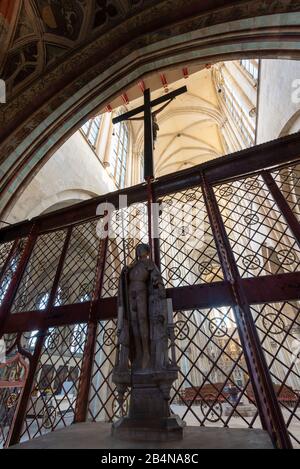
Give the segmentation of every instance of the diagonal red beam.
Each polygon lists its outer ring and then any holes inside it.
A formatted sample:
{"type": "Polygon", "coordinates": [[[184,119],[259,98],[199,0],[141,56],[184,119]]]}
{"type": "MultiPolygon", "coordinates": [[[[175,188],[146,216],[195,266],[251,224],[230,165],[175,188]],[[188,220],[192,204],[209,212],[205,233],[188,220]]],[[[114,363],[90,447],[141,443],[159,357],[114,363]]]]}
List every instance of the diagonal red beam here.
{"type": "Polygon", "coordinates": [[[163,73],[160,74],[160,79],[166,93],[170,92],[169,91],[168,86],[168,82],[165,74],[163,73]]]}
{"type": "Polygon", "coordinates": [[[183,77],[186,79],[189,77],[188,67],[183,67],[182,70],[183,77]]]}
{"type": "Polygon", "coordinates": [[[127,105],[129,104],[129,99],[127,94],[125,93],[124,92],[121,96],[122,99],[124,104],[127,105]]]}
{"type": "Polygon", "coordinates": [[[140,80],[138,83],[138,85],[143,94],[144,94],[144,92],[146,88],[146,86],[144,80],[140,80]]]}

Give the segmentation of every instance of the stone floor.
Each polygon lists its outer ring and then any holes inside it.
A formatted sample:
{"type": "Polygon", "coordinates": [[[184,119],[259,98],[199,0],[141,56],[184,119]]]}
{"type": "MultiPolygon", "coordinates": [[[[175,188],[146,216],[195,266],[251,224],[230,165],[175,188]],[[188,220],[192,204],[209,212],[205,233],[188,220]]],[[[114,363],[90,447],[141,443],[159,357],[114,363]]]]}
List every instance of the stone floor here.
{"type": "Polygon", "coordinates": [[[76,424],[61,430],[56,431],[30,441],[22,443],[11,448],[14,449],[140,449],[244,449],[272,449],[272,444],[267,433],[259,429],[239,429],[217,428],[191,427],[186,427],[184,431],[184,439],[180,442],[157,443],[149,442],[140,443],[119,441],[114,439],[110,436],[110,430],[111,424],[100,422],[98,423],[86,423],[76,424]]]}

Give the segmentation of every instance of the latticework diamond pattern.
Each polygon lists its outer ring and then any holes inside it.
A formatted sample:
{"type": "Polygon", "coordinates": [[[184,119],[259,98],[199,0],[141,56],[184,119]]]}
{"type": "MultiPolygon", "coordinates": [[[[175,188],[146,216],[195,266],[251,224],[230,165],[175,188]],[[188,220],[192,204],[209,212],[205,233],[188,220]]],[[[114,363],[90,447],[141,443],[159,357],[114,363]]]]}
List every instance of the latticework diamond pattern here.
{"type": "Polygon", "coordinates": [[[276,170],[272,174],[280,190],[284,196],[290,207],[300,222],[300,164],[298,163],[293,165],[276,170]]]}
{"type": "Polygon", "coordinates": [[[13,241],[1,244],[0,245],[0,273],[1,273],[3,266],[11,250],[13,243],[13,241]]]}
{"type": "Polygon", "coordinates": [[[92,296],[96,273],[100,246],[100,241],[97,234],[97,220],[93,220],[73,227],[71,238],[66,256],[62,273],[60,280],[56,298],[56,303],[61,305],[64,304],[72,304],[90,300],[92,296]]]}
{"type": "MultiPolygon", "coordinates": [[[[21,256],[24,250],[26,240],[22,239],[24,240],[20,240],[12,258],[10,260],[3,273],[0,285],[0,306],[3,301],[8,288],[16,270],[21,256]]],[[[3,245],[2,257],[1,261],[3,266],[0,268],[0,273],[2,267],[3,267],[8,255],[10,254],[10,250],[13,243],[6,243],[3,245]],[[6,244],[6,249],[3,248],[6,244]]]]}
{"type": "Polygon", "coordinates": [[[300,252],[298,245],[274,200],[270,194],[261,176],[259,175],[228,183],[215,188],[215,192],[229,240],[240,272],[242,277],[253,277],[262,275],[275,274],[299,270],[300,252]]]}
{"type": "Polygon", "coordinates": [[[249,380],[247,367],[240,343],[232,310],[227,307],[204,310],[183,311],[175,313],[175,340],[177,363],[180,367],[179,379],[174,385],[172,393],[171,407],[173,411],[186,421],[188,425],[194,425],[236,427],[247,427],[260,426],[253,393],[249,380]]]}
{"type": "Polygon", "coordinates": [[[13,303],[11,311],[12,313],[35,310],[45,309],[53,282],[66,234],[65,230],[62,230],[45,234],[38,237],[33,251],[20,284],[19,288],[13,303]]]}
{"type": "Polygon", "coordinates": [[[161,271],[167,287],[172,287],[206,283],[223,280],[223,275],[204,201],[201,188],[194,188],[166,196],[161,200],[159,225],[160,237],[161,263],[161,271]]]}
{"type": "Polygon", "coordinates": [[[94,421],[105,421],[110,422],[127,413],[129,396],[126,397],[123,408],[120,407],[117,401],[117,395],[114,383],[112,383],[112,371],[115,364],[116,348],[116,319],[109,321],[102,321],[98,323],[97,338],[92,376],[92,382],[90,392],[89,400],[88,419],[94,421]]]}
{"type": "Polygon", "coordinates": [[[300,448],[300,390],[299,386],[300,382],[300,321],[299,302],[288,302],[284,303],[257,305],[251,307],[256,326],[269,368],[278,400],[292,441],[295,447],[300,448]]]}
{"type": "Polygon", "coordinates": [[[103,282],[102,297],[109,297],[116,296],[118,288],[118,283],[121,271],[124,266],[130,264],[135,258],[135,247],[142,242],[148,242],[147,228],[148,224],[146,204],[139,203],[113,212],[111,218],[109,236],[107,251],[105,268],[103,282]]]}
{"type": "Polygon", "coordinates": [[[87,328],[86,324],[77,324],[74,326],[67,326],[49,329],[44,344],[41,356],[34,380],[34,390],[30,398],[25,421],[22,433],[22,440],[31,439],[54,430],[68,426],[73,422],[77,394],[83,354],[86,338],[86,332],[87,328]]]}

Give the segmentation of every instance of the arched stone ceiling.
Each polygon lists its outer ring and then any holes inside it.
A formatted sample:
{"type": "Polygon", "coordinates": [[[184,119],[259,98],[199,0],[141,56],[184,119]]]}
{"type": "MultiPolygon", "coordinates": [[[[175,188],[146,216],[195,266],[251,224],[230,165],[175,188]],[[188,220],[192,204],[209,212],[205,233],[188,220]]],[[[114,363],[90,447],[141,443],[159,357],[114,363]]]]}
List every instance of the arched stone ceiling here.
{"type": "Polygon", "coordinates": [[[281,57],[300,57],[300,35],[299,20],[300,0],[262,0],[254,2],[249,0],[186,0],[139,0],[36,0],[18,1],[2,0],[0,9],[1,41],[2,49],[1,66],[7,77],[11,91],[7,104],[0,107],[0,208],[2,217],[14,198],[35,173],[70,135],[108,102],[137,80],[153,71],[195,61],[210,62],[241,57],[278,57],[279,51],[281,57]],[[57,46],[65,45],[65,53],[52,55],[52,60],[47,61],[46,45],[51,42],[57,46]],[[39,62],[40,56],[30,45],[30,37],[38,48],[44,48],[41,54],[45,62],[39,62]],[[18,21],[22,16],[35,18],[31,30],[26,21],[18,21]],[[22,75],[14,68],[18,62],[27,64],[22,75]],[[98,18],[105,18],[97,28],[92,28],[97,9],[98,18]],[[23,46],[30,49],[15,60],[15,56],[23,46]],[[74,22],[74,14],[81,18],[79,30],[74,22]],[[17,31],[17,43],[13,42],[17,31]],[[26,7],[23,14],[22,8],[25,3],[26,7]],[[113,14],[113,6],[118,12],[113,14]]]}
{"type": "MultiPolygon", "coordinates": [[[[186,67],[176,75],[181,78],[170,83],[170,74],[165,72],[164,76],[168,87],[167,91],[171,91],[185,85],[188,91],[175,99],[157,115],[157,121],[160,128],[154,154],[155,162],[155,173],[157,177],[189,167],[223,155],[225,151],[221,129],[225,119],[220,110],[212,75],[212,67],[203,68],[194,66],[190,68],[186,67]],[[186,73],[185,79],[182,73],[186,73]]],[[[136,144],[134,150],[137,155],[143,154],[143,123],[139,121],[131,121],[136,144]]],[[[141,97],[129,103],[126,109],[130,110],[143,104],[143,98],[141,97]]],[[[162,86],[152,93],[152,100],[162,95],[165,91],[162,86]]],[[[152,85],[156,77],[151,77],[144,82],[151,90],[155,89],[152,85]]],[[[127,95],[133,94],[133,90],[129,90],[127,95]]],[[[157,73],[157,77],[161,77],[161,73],[157,73]]],[[[176,76],[175,70],[172,76],[176,76]]]]}

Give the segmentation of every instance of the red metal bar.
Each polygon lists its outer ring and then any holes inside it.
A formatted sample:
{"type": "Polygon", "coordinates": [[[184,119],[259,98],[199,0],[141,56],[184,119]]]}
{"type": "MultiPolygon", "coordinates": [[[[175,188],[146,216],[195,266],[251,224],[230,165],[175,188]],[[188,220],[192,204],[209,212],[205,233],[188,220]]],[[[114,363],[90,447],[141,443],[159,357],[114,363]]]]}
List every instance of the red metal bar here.
{"type": "Polygon", "coordinates": [[[53,311],[54,304],[59,283],[60,278],[64,264],[70,241],[72,234],[72,227],[68,228],[62,251],[60,257],[58,265],[56,271],[48,301],[47,306],[45,310],[45,320],[51,319],[52,309],[53,311]]]}
{"type": "Polygon", "coordinates": [[[226,278],[231,283],[233,299],[235,302],[233,309],[241,343],[248,369],[255,397],[263,428],[267,430],[274,444],[278,448],[293,448],[290,439],[281,411],[274,389],[270,374],[251,313],[238,270],[223,223],[222,218],[213,190],[207,183],[202,173],[203,191],[206,205],[212,228],[216,244],[219,245],[219,252],[221,255],[221,261],[226,278]]]}
{"type": "Polygon", "coordinates": [[[123,93],[121,96],[122,99],[124,104],[127,105],[129,104],[129,99],[126,93],[123,93]]]}
{"type": "MultiPolygon", "coordinates": [[[[249,304],[256,304],[273,303],[287,301],[300,300],[300,272],[295,272],[251,278],[241,279],[241,284],[249,304]]],[[[90,314],[90,302],[84,302],[82,303],[72,304],[60,306],[53,306],[51,315],[45,318],[40,311],[30,311],[11,316],[7,319],[3,333],[22,332],[41,329],[44,324],[44,319],[47,328],[88,322],[90,314]]],[[[198,309],[204,309],[222,306],[233,306],[235,303],[233,299],[231,287],[228,281],[205,284],[195,285],[167,289],[167,297],[172,298],[174,311],[198,309]]],[[[97,302],[96,311],[97,320],[107,320],[117,318],[117,300],[115,296],[111,298],[99,298],[97,302]]]]}
{"type": "Polygon", "coordinates": [[[277,185],[272,175],[268,171],[263,171],[261,174],[272,196],[291,230],[300,247],[300,225],[297,219],[277,185]]]}
{"type": "Polygon", "coordinates": [[[138,85],[142,93],[143,95],[146,88],[146,86],[144,80],[140,80],[138,83],[138,85]]]}
{"type": "Polygon", "coordinates": [[[242,278],[241,283],[249,304],[258,304],[282,302],[287,301],[300,300],[300,272],[291,272],[293,273],[288,273],[243,279],[242,278]]]}
{"type": "Polygon", "coordinates": [[[148,240],[150,248],[150,258],[154,260],[155,258],[155,251],[153,233],[153,216],[152,209],[153,205],[152,186],[152,180],[151,178],[147,178],[147,205],[148,227],[148,240]]]}
{"type": "MultiPolygon", "coordinates": [[[[97,310],[99,306],[103,282],[108,242],[108,236],[106,236],[104,240],[101,240],[95,280],[95,286],[91,300],[90,305],[88,326],[87,335],[87,339],[84,351],[77,396],[75,410],[74,423],[77,423],[86,421],[89,403],[89,396],[92,378],[94,357],[96,344],[98,320],[97,315],[97,310]]],[[[104,229],[108,232],[108,225],[106,225],[104,229]]],[[[107,211],[104,215],[107,216],[107,211]]]]}

